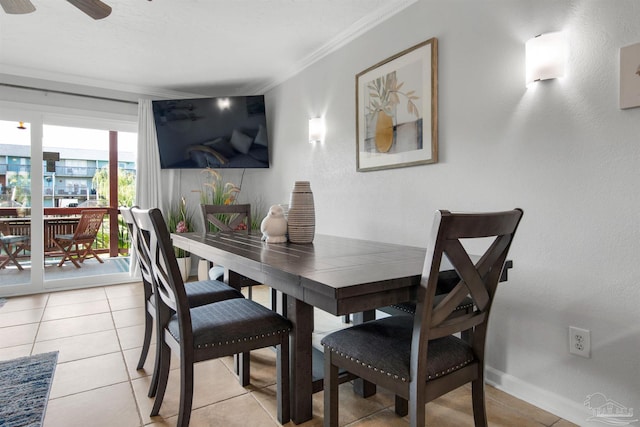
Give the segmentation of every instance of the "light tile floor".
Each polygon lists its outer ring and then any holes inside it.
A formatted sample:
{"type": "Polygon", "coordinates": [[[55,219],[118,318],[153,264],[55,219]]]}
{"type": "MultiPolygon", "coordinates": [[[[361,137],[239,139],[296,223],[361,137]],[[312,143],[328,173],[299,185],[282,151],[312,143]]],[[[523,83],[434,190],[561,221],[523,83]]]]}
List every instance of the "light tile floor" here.
{"type": "MultiPolygon", "coordinates": [[[[44,427],[175,426],[178,404],[178,370],[172,370],[166,396],[159,416],[150,418],[149,414],[153,401],[146,396],[153,357],[152,351],[143,370],[135,370],[143,333],[143,299],[141,283],[128,284],[10,298],[0,310],[0,360],[55,350],[60,352],[45,419],[44,427]]],[[[252,351],[251,370],[251,386],[242,388],[232,372],[232,358],[203,362],[197,365],[191,426],[278,426],[275,415],[275,358],[273,350],[252,351]]],[[[382,389],[372,398],[362,399],[354,394],[347,383],[340,388],[340,425],[352,427],[373,426],[406,426],[409,419],[397,417],[393,411],[393,396],[382,389]]],[[[544,426],[564,427],[574,425],[496,389],[487,386],[487,409],[490,426],[544,426]]],[[[470,388],[463,387],[427,404],[427,426],[473,426],[470,388]]],[[[323,392],[314,395],[314,418],[302,426],[322,426],[323,392]]],[[[316,330],[323,332],[340,325],[340,320],[319,312],[316,317],[316,330]]],[[[254,299],[268,301],[269,291],[254,287],[254,299]]],[[[178,366],[177,360],[172,360],[172,369],[178,366]]]]}

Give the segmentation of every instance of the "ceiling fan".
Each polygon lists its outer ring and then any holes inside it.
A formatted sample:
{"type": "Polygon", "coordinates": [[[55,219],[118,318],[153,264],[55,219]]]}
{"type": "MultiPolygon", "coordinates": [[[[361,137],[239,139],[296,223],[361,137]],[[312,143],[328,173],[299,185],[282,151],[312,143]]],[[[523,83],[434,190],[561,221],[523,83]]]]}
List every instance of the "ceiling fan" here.
{"type": "MultiPolygon", "coordinates": [[[[66,0],[70,3],[92,18],[98,20],[109,16],[112,10],[111,7],[99,0],[66,0]]],[[[0,5],[7,14],[27,14],[35,11],[36,9],[30,0],[0,0],[0,5]]]]}

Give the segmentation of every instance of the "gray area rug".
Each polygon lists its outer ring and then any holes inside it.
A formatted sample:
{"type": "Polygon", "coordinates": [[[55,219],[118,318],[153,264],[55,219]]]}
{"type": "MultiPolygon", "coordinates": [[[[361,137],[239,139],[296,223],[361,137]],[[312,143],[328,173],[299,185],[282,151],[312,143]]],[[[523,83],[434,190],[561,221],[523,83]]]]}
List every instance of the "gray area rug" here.
{"type": "Polygon", "coordinates": [[[24,357],[0,362],[0,427],[38,427],[42,426],[58,356],[58,351],[24,357]]]}

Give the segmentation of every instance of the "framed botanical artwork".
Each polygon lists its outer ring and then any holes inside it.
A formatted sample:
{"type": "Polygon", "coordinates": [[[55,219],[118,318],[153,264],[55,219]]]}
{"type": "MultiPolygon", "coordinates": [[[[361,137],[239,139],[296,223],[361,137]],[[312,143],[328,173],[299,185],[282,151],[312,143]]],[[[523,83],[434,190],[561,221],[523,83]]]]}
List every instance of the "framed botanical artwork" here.
{"type": "Polygon", "coordinates": [[[437,91],[438,83],[437,70],[438,46],[436,38],[432,38],[380,62],[356,75],[356,147],[357,171],[369,171],[434,163],[438,161],[438,136],[437,91]]]}
{"type": "Polygon", "coordinates": [[[627,46],[620,49],[620,108],[625,109],[629,108],[640,107],[640,42],[632,45],[627,46]]]}

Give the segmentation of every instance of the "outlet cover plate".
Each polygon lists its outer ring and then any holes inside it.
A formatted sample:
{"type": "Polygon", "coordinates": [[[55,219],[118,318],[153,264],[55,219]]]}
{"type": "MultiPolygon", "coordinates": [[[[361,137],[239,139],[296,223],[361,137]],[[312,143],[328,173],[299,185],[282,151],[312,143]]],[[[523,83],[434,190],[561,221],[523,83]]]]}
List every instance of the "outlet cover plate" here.
{"type": "Polygon", "coordinates": [[[590,358],[590,351],[591,347],[590,340],[590,331],[585,329],[569,326],[569,353],[586,358],[590,358]]]}

